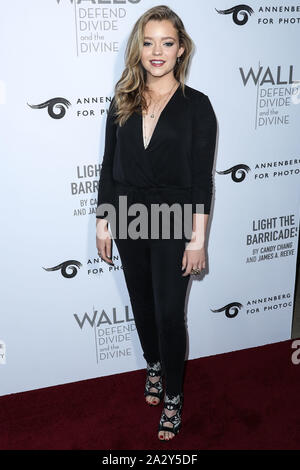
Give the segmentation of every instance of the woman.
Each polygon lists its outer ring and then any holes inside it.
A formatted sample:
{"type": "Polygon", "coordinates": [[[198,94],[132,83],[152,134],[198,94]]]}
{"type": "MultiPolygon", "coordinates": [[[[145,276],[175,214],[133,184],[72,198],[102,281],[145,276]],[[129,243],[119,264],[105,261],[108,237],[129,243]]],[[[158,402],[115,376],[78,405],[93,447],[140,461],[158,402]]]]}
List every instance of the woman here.
{"type": "MultiPolygon", "coordinates": [[[[147,373],[145,390],[146,402],[153,406],[159,404],[163,396],[162,378],[165,377],[165,387],[164,404],[158,428],[158,439],[171,439],[180,431],[183,400],[183,378],[186,347],[186,331],[184,319],[184,305],[188,282],[191,274],[199,274],[206,265],[204,247],[205,235],[212,197],[212,171],[216,138],[216,118],[209,99],[205,94],[184,84],[193,47],[192,41],[188,35],[180,18],[168,6],[157,6],[145,12],[135,24],[128,41],[126,52],[126,66],[120,79],[115,86],[115,93],[107,115],[105,147],[99,183],[97,218],[97,250],[102,259],[111,265],[112,241],[107,227],[109,221],[113,227],[114,238],[119,252],[137,329],[147,366],[147,373]],[[158,227],[150,213],[152,206],[165,203],[169,209],[175,202],[182,210],[189,205],[191,212],[190,224],[180,237],[173,236],[175,228],[183,221],[183,215],[164,217],[157,237],[120,236],[119,216],[123,216],[124,212],[120,206],[120,196],[127,198],[127,208],[137,203],[147,208],[147,216],[142,219],[142,229],[158,227]],[[172,236],[164,237],[161,232],[168,226],[172,231],[172,236]],[[116,222],[109,210],[109,206],[115,208],[117,213],[116,222]],[[99,212],[99,208],[106,209],[105,214],[99,212]]],[[[128,208],[127,229],[134,219],[128,208]]]]}

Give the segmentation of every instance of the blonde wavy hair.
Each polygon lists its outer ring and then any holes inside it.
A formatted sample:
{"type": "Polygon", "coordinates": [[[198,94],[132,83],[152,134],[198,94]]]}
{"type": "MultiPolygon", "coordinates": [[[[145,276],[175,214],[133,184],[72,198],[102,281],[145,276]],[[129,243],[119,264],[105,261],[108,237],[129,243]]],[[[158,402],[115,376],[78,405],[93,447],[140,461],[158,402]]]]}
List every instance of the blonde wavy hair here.
{"type": "Polygon", "coordinates": [[[122,126],[126,121],[135,111],[140,113],[148,107],[143,93],[148,88],[146,85],[146,71],[141,62],[141,57],[144,40],[144,27],[149,20],[170,20],[177,31],[179,42],[179,47],[184,46],[184,51],[174,68],[174,77],[179,81],[184,95],[185,80],[189,67],[191,55],[194,49],[194,45],[192,40],[186,31],[183,22],[176,13],[167,6],[163,5],[159,5],[148,10],[136,21],[128,40],[125,52],[125,67],[121,76],[114,88],[115,122],[122,126]]]}

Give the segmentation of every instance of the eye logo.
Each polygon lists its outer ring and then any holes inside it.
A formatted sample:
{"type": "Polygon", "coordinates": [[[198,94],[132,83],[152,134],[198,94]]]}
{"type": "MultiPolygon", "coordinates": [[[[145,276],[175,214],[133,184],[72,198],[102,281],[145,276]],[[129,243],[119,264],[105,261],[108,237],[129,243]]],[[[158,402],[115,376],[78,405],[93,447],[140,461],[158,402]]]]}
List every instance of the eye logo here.
{"type": "Polygon", "coordinates": [[[226,170],[222,171],[217,171],[217,173],[222,175],[232,173],[231,177],[234,182],[241,182],[245,179],[246,175],[250,170],[250,168],[248,165],[242,164],[238,164],[226,170]],[[240,176],[237,176],[237,172],[241,173],[240,174],[240,176]]]}
{"type": "Polygon", "coordinates": [[[42,268],[46,271],[54,271],[61,270],[61,273],[63,277],[68,278],[72,278],[76,276],[78,272],[78,267],[79,269],[82,265],[79,261],[73,260],[68,260],[56,266],[48,268],[42,268]],[[71,272],[67,274],[67,268],[71,268],[71,272]]]}
{"type": "Polygon", "coordinates": [[[220,14],[226,15],[230,14],[234,14],[232,16],[233,22],[237,25],[241,25],[239,26],[246,24],[249,18],[248,14],[250,15],[255,12],[253,10],[250,6],[243,4],[239,5],[237,5],[231,8],[224,10],[215,10],[220,14]],[[242,17],[241,21],[238,17],[240,13],[242,17]]]}
{"type": "Polygon", "coordinates": [[[219,309],[215,310],[210,310],[215,313],[218,312],[225,312],[225,316],[228,318],[233,318],[237,316],[239,312],[239,311],[242,307],[242,304],[238,302],[232,302],[234,303],[230,303],[219,309]]]}
{"type": "Polygon", "coordinates": [[[46,102],[39,104],[35,105],[31,105],[27,103],[32,109],[39,109],[48,108],[48,113],[51,118],[56,119],[60,119],[64,117],[66,113],[66,111],[65,107],[67,108],[72,105],[71,104],[68,100],[64,98],[58,97],[59,98],[54,98],[46,101],[46,102]],[[61,111],[58,113],[54,113],[54,108],[55,106],[61,111]]]}

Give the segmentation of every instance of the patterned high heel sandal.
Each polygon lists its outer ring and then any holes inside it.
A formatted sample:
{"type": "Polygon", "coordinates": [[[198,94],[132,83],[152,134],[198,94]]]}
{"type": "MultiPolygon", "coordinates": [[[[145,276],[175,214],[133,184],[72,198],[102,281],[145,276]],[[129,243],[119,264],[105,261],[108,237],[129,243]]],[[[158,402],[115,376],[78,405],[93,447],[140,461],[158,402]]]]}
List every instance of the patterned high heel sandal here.
{"type": "Polygon", "coordinates": [[[157,398],[160,400],[159,402],[155,404],[152,401],[151,403],[146,400],[147,403],[151,406],[156,406],[159,404],[162,398],[163,394],[163,387],[162,380],[163,374],[161,364],[158,360],[157,362],[151,363],[147,363],[147,373],[145,389],[144,394],[145,397],[149,395],[157,398]],[[160,377],[155,383],[151,382],[149,377],[157,377],[155,376],[160,376],[160,377]],[[154,392],[149,390],[154,387],[157,391],[154,392]]]}
{"type": "MultiPolygon", "coordinates": [[[[171,395],[166,393],[164,400],[164,408],[162,412],[160,420],[158,429],[158,433],[161,431],[174,433],[174,435],[178,434],[181,428],[181,418],[183,402],[183,393],[176,395],[171,395]],[[170,417],[167,416],[165,412],[165,408],[169,410],[176,410],[176,414],[170,417]],[[169,421],[174,426],[168,426],[164,424],[169,421]]],[[[167,440],[162,438],[158,437],[161,440],[167,440]]]]}

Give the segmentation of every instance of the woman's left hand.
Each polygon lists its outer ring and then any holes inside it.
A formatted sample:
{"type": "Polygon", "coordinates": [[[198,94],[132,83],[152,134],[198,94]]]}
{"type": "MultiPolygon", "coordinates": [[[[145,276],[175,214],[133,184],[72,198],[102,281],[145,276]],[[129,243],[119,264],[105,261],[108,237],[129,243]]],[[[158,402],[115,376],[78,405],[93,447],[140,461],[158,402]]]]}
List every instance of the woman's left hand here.
{"type": "Polygon", "coordinates": [[[202,246],[196,249],[195,248],[191,242],[190,242],[185,249],[182,261],[182,269],[185,269],[183,276],[186,276],[191,274],[191,270],[194,269],[205,269],[206,265],[205,253],[204,246],[202,246]]]}

